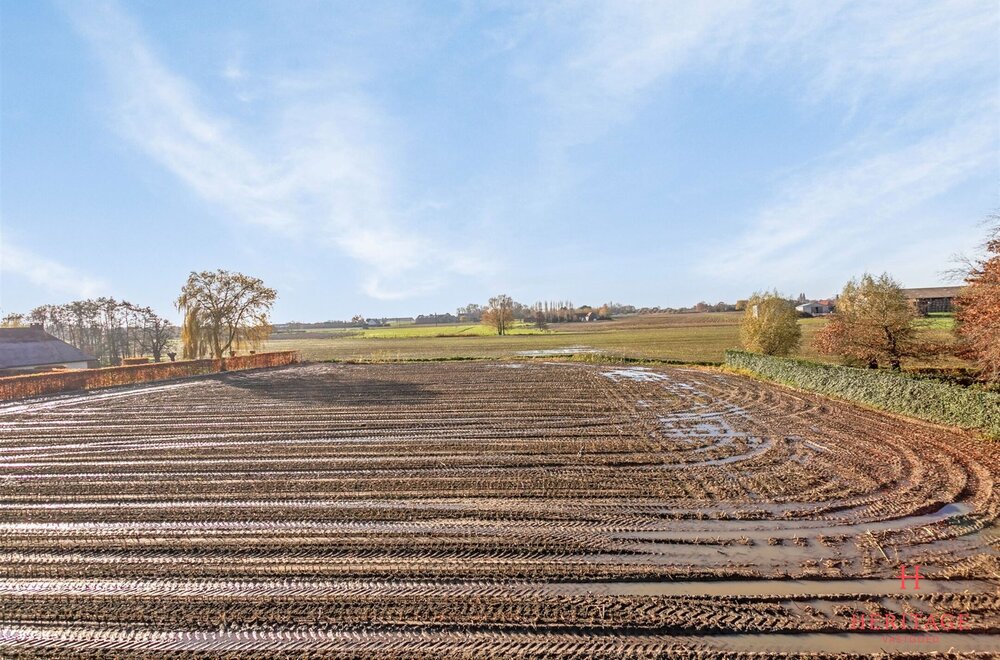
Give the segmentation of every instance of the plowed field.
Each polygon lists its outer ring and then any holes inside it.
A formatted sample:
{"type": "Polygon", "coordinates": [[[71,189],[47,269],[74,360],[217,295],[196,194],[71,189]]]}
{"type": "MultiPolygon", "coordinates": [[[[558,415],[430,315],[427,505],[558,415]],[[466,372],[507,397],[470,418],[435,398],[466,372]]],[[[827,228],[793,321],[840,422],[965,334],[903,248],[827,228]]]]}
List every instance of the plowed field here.
{"type": "Polygon", "coordinates": [[[633,368],[537,361],[299,366],[0,406],[0,656],[153,656],[166,653],[236,657],[680,657],[868,653],[921,657],[932,652],[989,657],[1000,648],[1000,569],[998,532],[1000,458],[995,446],[974,437],[709,370],[633,368]],[[901,565],[921,579],[900,582],[901,565]]]}

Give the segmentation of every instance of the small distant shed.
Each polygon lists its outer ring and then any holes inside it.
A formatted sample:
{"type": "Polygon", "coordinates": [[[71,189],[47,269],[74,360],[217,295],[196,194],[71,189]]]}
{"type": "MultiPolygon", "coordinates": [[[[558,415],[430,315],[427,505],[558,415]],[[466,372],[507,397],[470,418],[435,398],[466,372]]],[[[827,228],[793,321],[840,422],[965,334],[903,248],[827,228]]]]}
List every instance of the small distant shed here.
{"type": "Polygon", "coordinates": [[[832,310],[831,306],[827,303],[823,301],[809,301],[796,306],[796,310],[802,313],[806,313],[814,316],[830,314],[832,310]]]}
{"type": "Polygon", "coordinates": [[[49,334],[39,324],[28,327],[20,328],[0,328],[0,372],[19,372],[42,371],[54,369],[85,369],[97,366],[97,360],[79,349],[49,334]]]}

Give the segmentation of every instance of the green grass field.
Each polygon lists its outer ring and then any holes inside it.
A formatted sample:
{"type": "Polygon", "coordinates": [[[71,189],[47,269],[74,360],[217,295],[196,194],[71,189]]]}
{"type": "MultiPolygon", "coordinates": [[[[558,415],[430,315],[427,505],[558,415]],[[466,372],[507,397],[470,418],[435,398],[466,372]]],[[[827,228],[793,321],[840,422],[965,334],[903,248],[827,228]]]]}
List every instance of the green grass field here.
{"type": "MultiPolygon", "coordinates": [[[[306,360],[372,360],[383,361],[417,359],[476,358],[511,358],[525,352],[550,352],[597,351],[609,357],[700,362],[721,362],[727,349],[739,347],[739,330],[740,312],[724,313],[666,314],[637,316],[607,321],[587,323],[554,324],[545,332],[526,326],[517,327],[511,335],[500,337],[482,325],[398,326],[360,330],[340,330],[297,333],[288,338],[276,337],[267,343],[266,350],[298,350],[306,360]]],[[[820,355],[811,347],[812,336],[826,322],[823,318],[801,319],[804,340],[796,357],[825,362],[837,362],[836,358],[820,355]]],[[[931,317],[917,321],[920,332],[928,338],[946,339],[950,337],[951,317],[931,317]]],[[[943,366],[961,366],[953,361],[943,366]]]]}
{"type": "MultiPolygon", "coordinates": [[[[449,337],[491,336],[496,334],[495,329],[479,324],[439,325],[421,325],[411,324],[367,329],[356,331],[356,336],[367,339],[399,339],[449,337]]],[[[527,335],[541,334],[545,332],[523,324],[516,324],[507,331],[512,335],[527,335]]]]}

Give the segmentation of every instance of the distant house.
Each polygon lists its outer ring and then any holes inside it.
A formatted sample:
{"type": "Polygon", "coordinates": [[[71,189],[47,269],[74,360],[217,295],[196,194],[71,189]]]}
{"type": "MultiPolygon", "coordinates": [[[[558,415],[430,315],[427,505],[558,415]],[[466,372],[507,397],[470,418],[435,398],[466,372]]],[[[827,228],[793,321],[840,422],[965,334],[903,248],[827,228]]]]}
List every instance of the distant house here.
{"type": "Polygon", "coordinates": [[[809,314],[814,316],[830,314],[832,312],[832,308],[828,301],[809,301],[796,305],[795,309],[800,312],[809,314]]]}
{"type": "Polygon", "coordinates": [[[928,314],[934,312],[954,312],[954,299],[960,295],[963,287],[959,286],[935,287],[903,289],[904,296],[913,303],[920,314],[928,314]]]}
{"type": "Polygon", "coordinates": [[[55,369],[84,369],[97,366],[97,359],[47,333],[41,326],[34,325],[26,328],[0,328],[0,372],[14,373],[18,372],[45,371],[55,369]]]}

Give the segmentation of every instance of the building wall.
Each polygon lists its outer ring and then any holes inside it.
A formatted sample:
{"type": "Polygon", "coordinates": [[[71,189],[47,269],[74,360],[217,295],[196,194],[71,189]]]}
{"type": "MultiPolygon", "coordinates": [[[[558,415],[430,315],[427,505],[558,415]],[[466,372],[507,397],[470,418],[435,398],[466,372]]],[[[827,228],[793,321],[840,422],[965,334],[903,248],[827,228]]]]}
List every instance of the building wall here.
{"type": "Polygon", "coordinates": [[[8,371],[32,371],[40,369],[57,369],[61,368],[70,369],[86,369],[90,367],[89,363],[86,361],[80,361],[76,362],[71,362],[46,365],[31,365],[16,367],[11,367],[8,371]]]}
{"type": "Polygon", "coordinates": [[[926,314],[934,312],[953,312],[953,298],[946,297],[940,298],[929,298],[919,299],[916,301],[918,310],[921,314],[926,314]]]}

